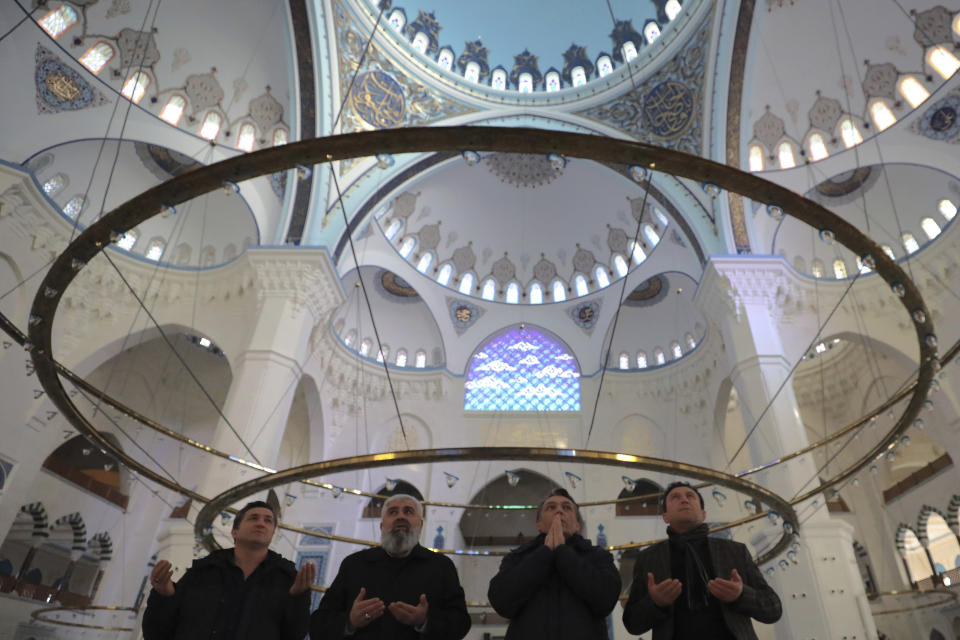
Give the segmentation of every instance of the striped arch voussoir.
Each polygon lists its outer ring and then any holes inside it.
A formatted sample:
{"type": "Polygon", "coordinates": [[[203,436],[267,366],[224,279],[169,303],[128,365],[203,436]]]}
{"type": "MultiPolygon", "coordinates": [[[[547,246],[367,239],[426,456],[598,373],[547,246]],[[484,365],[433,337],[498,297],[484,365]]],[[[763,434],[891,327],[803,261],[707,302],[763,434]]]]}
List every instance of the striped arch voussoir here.
{"type": "Polygon", "coordinates": [[[81,515],[78,511],[58,518],[53,525],[57,526],[68,523],[72,530],[73,536],[71,549],[74,551],[83,551],[87,549],[86,539],[87,537],[85,524],[81,515]]]}
{"type": "Polygon", "coordinates": [[[30,516],[33,520],[33,524],[32,537],[41,538],[48,538],[50,533],[49,521],[46,509],[42,502],[32,502],[21,507],[20,512],[30,516]]]}

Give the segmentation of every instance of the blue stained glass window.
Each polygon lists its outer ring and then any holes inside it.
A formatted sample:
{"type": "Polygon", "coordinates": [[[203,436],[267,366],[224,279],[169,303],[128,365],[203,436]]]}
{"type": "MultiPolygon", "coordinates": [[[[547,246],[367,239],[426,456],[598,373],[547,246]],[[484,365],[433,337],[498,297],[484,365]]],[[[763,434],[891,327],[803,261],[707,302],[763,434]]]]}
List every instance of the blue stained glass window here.
{"type": "Polygon", "coordinates": [[[522,329],[514,327],[494,337],[477,351],[471,359],[465,386],[464,409],[474,411],[580,411],[580,374],[576,358],[559,341],[528,326],[522,329]]]}

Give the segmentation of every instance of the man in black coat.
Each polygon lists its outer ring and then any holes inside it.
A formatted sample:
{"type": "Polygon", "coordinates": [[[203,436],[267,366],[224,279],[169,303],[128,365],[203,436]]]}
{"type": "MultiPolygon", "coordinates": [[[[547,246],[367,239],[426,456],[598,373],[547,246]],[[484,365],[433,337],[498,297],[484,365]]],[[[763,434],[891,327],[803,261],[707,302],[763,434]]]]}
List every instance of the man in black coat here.
{"type": "Polygon", "coordinates": [[[359,551],[344,559],[337,575],[310,619],[310,636],[312,640],[338,640],[342,638],[397,640],[415,639],[442,640],[461,640],[470,629],[471,623],[456,569],[451,560],[445,556],[426,549],[418,544],[423,522],[422,504],[413,496],[398,494],[385,499],[381,513],[381,546],[359,551]]]}
{"type": "Polygon", "coordinates": [[[268,503],[259,501],[247,504],[235,517],[232,529],[235,548],[219,550],[195,562],[178,582],[172,582],[173,569],[168,561],[160,560],[151,573],[152,587],[142,625],[144,640],[304,640],[309,620],[309,588],[315,577],[315,568],[308,562],[298,572],[293,563],[268,549],[276,527],[276,514],[268,503]]]}
{"type": "Polygon", "coordinates": [[[536,523],[540,535],[510,552],[503,560],[498,573],[490,582],[488,597],[495,611],[510,620],[506,640],[604,640],[608,637],[605,618],[612,612],[620,594],[621,582],[611,554],[580,536],[583,521],[578,507],[566,490],[558,487],[539,506],[536,523]]]}
{"type": "Polygon", "coordinates": [[[668,539],[644,550],[637,557],[629,599],[624,608],[623,621],[628,632],[639,635],[653,628],[653,640],[699,640],[706,637],[715,640],[757,640],[750,618],[769,624],[776,622],[782,615],[780,599],[764,579],[743,543],[708,536],[703,498],[698,491],[685,482],[674,482],[668,486],[661,497],[660,506],[663,519],[668,525],[668,539]]]}

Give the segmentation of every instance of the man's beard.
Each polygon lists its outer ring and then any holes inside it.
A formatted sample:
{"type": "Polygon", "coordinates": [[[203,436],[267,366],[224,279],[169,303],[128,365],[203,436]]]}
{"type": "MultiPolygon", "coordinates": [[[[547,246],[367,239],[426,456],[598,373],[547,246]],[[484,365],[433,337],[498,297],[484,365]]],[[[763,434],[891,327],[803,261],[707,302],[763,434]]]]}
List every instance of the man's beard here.
{"type": "Polygon", "coordinates": [[[408,555],[417,544],[420,536],[421,528],[412,528],[407,530],[400,529],[390,530],[385,530],[381,532],[381,544],[384,550],[390,555],[396,557],[402,557],[408,555]]]}

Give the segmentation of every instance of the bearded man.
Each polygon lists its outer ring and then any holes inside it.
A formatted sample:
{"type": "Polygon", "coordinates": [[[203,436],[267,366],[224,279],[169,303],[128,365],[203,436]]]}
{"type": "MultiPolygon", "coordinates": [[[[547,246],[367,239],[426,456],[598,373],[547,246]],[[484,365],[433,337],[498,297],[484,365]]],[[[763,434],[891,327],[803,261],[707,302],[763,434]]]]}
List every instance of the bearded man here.
{"type": "Polygon", "coordinates": [[[398,493],[386,499],[382,507],[381,546],[359,551],[345,558],[335,579],[311,617],[310,636],[312,640],[337,640],[341,638],[402,640],[406,639],[461,640],[469,631],[471,623],[456,569],[449,558],[421,547],[419,541],[423,523],[423,506],[415,497],[398,493]]]}

